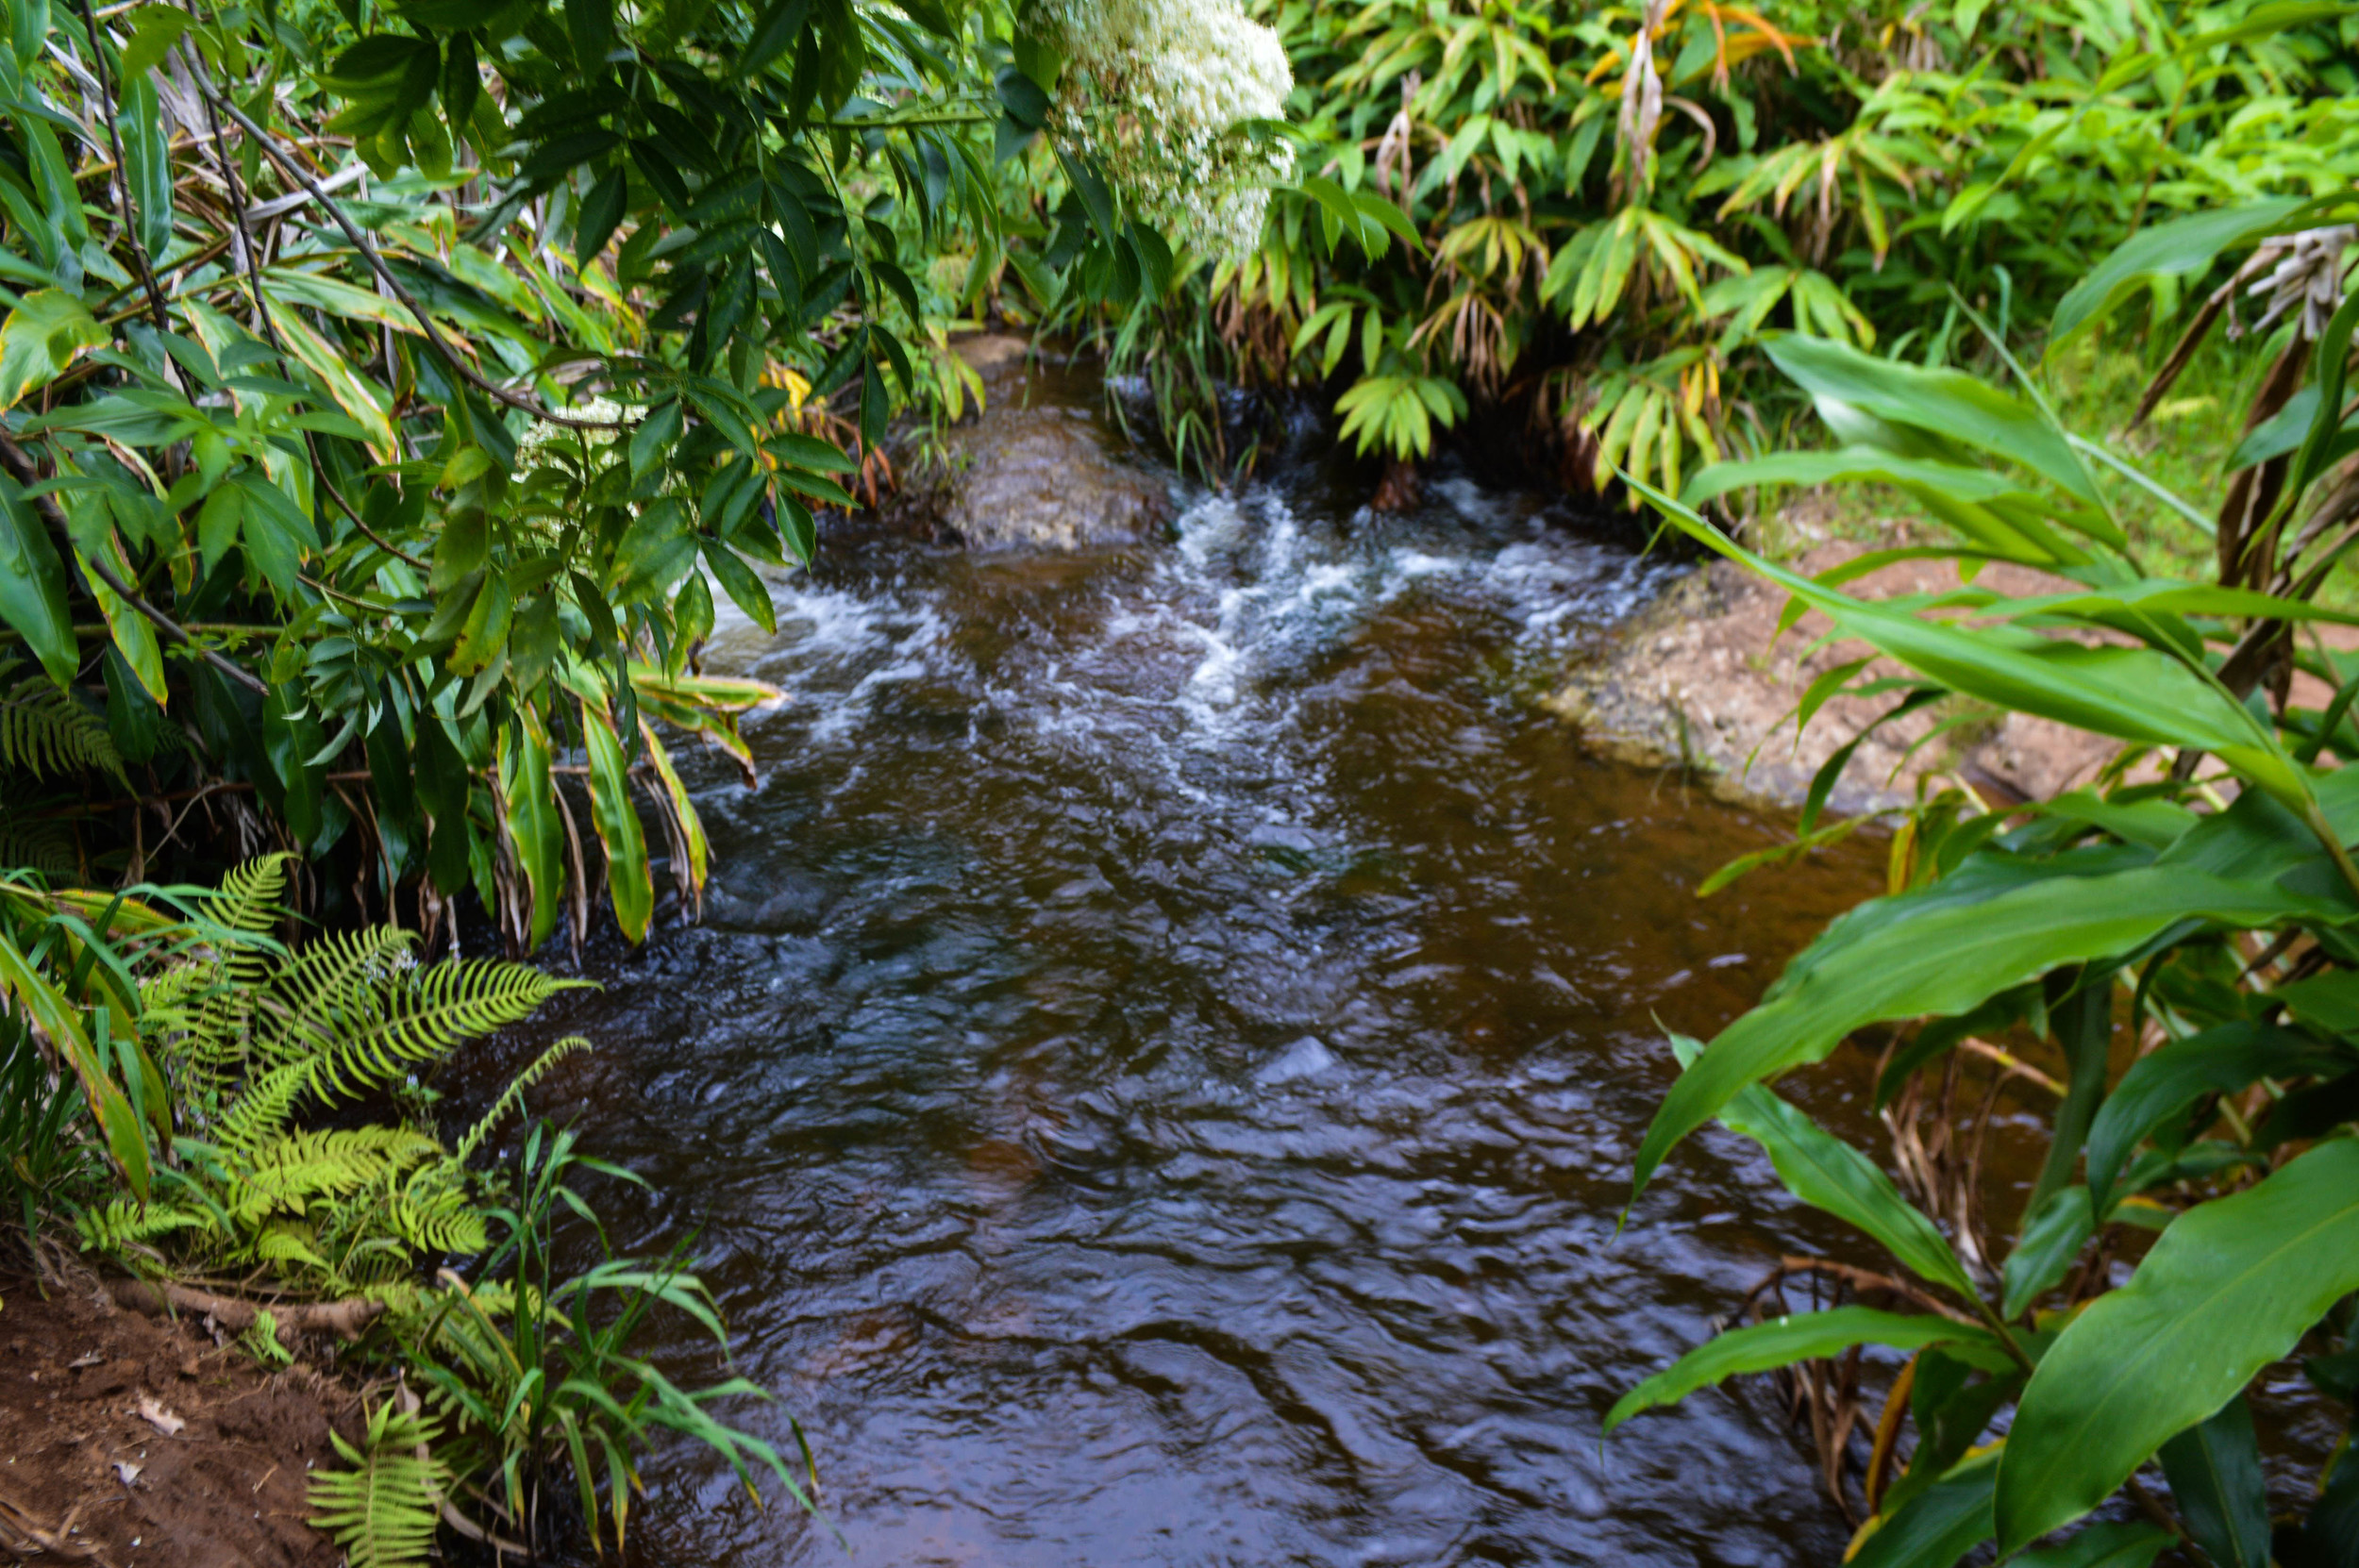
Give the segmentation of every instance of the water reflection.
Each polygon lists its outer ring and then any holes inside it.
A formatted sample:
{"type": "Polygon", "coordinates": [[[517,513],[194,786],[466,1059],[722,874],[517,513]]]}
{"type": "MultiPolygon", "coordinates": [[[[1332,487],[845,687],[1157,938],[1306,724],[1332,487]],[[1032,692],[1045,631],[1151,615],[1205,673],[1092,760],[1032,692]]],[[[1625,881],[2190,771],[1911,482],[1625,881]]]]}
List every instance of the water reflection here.
{"type": "MultiPolygon", "coordinates": [[[[1341,513],[1306,482],[1197,502],[1169,545],[1084,559],[980,559],[883,542],[837,545],[818,577],[786,586],[779,636],[726,625],[713,658],[790,688],[795,701],[755,725],[761,789],[703,767],[699,797],[720,867],[707,923],[593,961],[607,989],[545,1021],[600,1043],[550,1091],[600,1151],[648,1176],[658,1195],[625,1226],[644,1245],[698,1226],[748,1374],[780,1396],[751,1421],[785,1444],[798,1414],[850,1553],[780,1506],[757,1513],[694,1455],[661,1477],[706,1506],[659,1506],[644,1526],[650,1561],[738,1564],[1802,1563],[1838,1557],[1846,1535],[1766,1391],[1708,1397],[1598,1444],[1598,1419],[1621,1389],[1693,1342],[1780,1250],[1848,1243],[1780,1197],[1741,1146],[1706,1137],[1678,1159],[1615,1238],[1631,1148],[1670,1073],[1652,1018],[1705,1032],[1754,997],[1787,952],[1869,880],[1862,859],[1820,863],[1697,902],[1695,883],[1773,829],[1659,776],[1593,760],[1526,699],[1586,639],[1643,600],[1665,569],[1460,480],[1406,521],[1341,513]]],[[[1813,1108],[1856,1126],[1837,1073],[1813,1108]]]]}

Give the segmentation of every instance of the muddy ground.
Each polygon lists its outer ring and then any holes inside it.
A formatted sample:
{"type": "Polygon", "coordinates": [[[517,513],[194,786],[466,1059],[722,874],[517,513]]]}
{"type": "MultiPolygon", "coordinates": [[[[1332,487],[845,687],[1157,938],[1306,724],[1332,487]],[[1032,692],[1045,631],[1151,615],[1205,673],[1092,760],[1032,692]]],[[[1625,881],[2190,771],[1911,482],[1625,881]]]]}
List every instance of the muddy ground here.
{"type": "Polygon", "coordinates": [[[357,1398],[302,1365],[268,1373],[231,1342],[220,1343],[196,1322],[154,1320],[116,1307],[85,1278],[86,1290],[52,1284],[45,1298],[28,1278],[0,1278],[0,1561],[187,1568],[336,1568],[343,1555],[310,1526],[305,1476],[311,1466],[332,1464],[331,1425],[357,1436],[357,1398]]]}

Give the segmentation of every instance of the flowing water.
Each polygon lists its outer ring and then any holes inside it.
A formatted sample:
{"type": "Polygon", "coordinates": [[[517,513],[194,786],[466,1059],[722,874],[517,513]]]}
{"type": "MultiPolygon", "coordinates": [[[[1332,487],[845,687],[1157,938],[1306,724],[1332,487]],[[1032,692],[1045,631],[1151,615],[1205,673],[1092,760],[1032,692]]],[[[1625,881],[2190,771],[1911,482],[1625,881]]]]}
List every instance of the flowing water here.
{"type": "MultiPolygon", "coordinates": [[[[1635,1142],[1672,1072],[1657,1024],[1707,1034],[1748,1003],[1824,918],[1874,883],[1867,850],[1694,897],[1701,877],[1780,830],[1665,776],[1593,759],[1531,697],[1673,571],[1512,495],[1448,479],[1408,519],[1357,513],[1305,470],[1186,508],[1171,542],[1068,559],[978,559],[894,540],[832,541],[818,573],[781,584],[779,633],[725,623],[711,665],[777,682],[794,700],[749,725],[762,781],[748,792],[716,760],[694,769],[718,869],[705,922],[589,959],[605,991],[558,1009],[536,1037],[580,1030],[598,1042],[535,1097],[653,1184],[651,1196],[607,1195],[626,1245],[659,1248],[693,1229],[734,1330],[739,1370],[778,1395],[736,1414],[791,1452],[798,1417],[840,1541],[779,1501],[759,1512],[697,1454],[666,1454],[638,1527],[649,1561],[686,1564],[1797,1564],[1838,1558],[1847,1528],[1814,1483],[1808,1445],[1765,1383],[1701,1396],[1598,1442],[1599,1420],[1620,1391],[1699,1338],[1782,1251],[1848,1243],[1778,1193],[1765,1162],[1717,1132],[1691,1141],[1617,1233],[1635,1142]]],[[[1811,1108],[1855,1129],[1860,1074],[1813,1074],[1811,1108]]],[[[714,1371],[685,1333],[666,1352],[683,1378],[714,1371]]],[[[536,1043],[519,1037],[481,1068],[488,1085],[536,1043]]]]}

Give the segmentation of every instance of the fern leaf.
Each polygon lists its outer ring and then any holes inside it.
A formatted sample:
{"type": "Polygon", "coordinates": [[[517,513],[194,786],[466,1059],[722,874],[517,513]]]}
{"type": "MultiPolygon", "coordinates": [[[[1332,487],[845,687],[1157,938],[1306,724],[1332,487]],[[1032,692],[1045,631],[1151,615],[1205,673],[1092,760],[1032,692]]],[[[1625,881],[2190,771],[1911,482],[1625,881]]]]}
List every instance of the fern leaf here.
{"type": "Polygon", "coordinates": [[[420,1168],[389,1194],[388,1220],[393,1231],[411,1246],[424,1253],[471,1255],[483,1251],[489,1241],[483,1216],[460,1182],[459,1166],[444,1161],[420,1168]]]}
{"type": "Polygon", "coordinates": [[[65,883],[80,876],[81,863],[73,831],[65,820],[21,819],[0,810],[0,865],[35,870],[53,884],[65,883]]]}
{"type": "Polygon", "coordinates": [[[84,1250],[116,1254],[182,1230],[209,1228],[209,1215],[170,1206],[159,1199],[143,1206],[124,1198],[115,1198],[97,1208],[81,1209],[75,1217],[84,1250]]]}
{"type": "Polygon", "coordinates": [[[527,1018],[551,995],[587,982],[561,980],[519,963],[480,959],[439,964],[394,974],[374,986],[347,986],[331,1013],[284,1017],[285,1031],[270,1047],[304,1068],[309,1091],[326,1100],[353,1097],[391,1082],[417,1067],[440,1062],[463,1042],[527,1018]]]}
{"type": "Polygon", "coordinates": [[[590,1049],[590,1043],[584,1037],[573,1036],[556,1042],[513,1078],[477,1122],[468,1130],[453,1152],[454,1159],[463,1165],[500,1122],[513,1109],[527,1089],[545,1076],[560,1059],[578,1051],[590,1049]]]}
{"type": "Polygon", "coordinates": [[[339,1454],[350,1469],[315,1472],[310,1480],[311,1522],[346,1551],[351,1568],[405,1568],[423,1561],[431,1546],[451,1473],[432,1453],[431,1444],[441,1434],[438,1425],[417,1413],[401,1411],[390,1401],[372,1414],[363,1447],[356,1447],[340,1435],[330,1434],[339,1454]]]}
{"type": "Polygon", "coordinates": [[[345,1018],[373,1014],[375,992],[395,982],[408,967],[415,935],[393,926],[318,937],[274,976],[261,1003],[254,1051],[264,1066],[276,1066],[315,1048],[322,1034],[331,1035],[345,1018]]]}
{"type": "Polygon", "coordinates": [[[127,783],[120,755],[104,720],[73,693],[42,676],[19,681],[0,698],[0,766],[31,774],[36,779],[82,772],[103,772],[127,783]]]}

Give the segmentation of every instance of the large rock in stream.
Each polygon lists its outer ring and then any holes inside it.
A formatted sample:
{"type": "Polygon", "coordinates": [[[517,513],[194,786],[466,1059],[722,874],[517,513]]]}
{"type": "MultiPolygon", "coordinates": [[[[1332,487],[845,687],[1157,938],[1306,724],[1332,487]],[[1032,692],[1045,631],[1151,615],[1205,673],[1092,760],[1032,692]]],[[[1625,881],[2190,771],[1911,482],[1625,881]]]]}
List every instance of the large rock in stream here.
{"type": "Polygon", "coordinates": [[[1106,417],[1097,373],[1049,358],[1028,360],[1024,340],[989,334],[962,342],[957,350],[983,375],[988,396],[983,413],[948,430],[949,470],[928,489],[922,508],[931,521],[978,551],[1072,551],[1146,542],[1160,535],[1175,514],[1168,481],[1125,457],[1128,442],[1106,417]]]}

